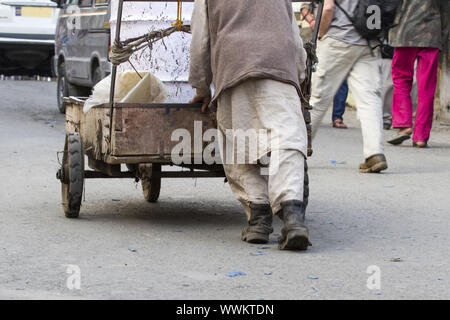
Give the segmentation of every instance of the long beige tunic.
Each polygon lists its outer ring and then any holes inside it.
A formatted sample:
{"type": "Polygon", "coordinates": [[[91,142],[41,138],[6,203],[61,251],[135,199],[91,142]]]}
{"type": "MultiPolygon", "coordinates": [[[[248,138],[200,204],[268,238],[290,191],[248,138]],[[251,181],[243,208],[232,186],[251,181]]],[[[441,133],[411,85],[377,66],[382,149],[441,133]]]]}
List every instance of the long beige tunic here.
{"type": "MultiPolygon", "coordinates": [[[[301,109],[301,103],[296,87],[293,85],[269,79],[250,79],[225,91],[218,98],[217,109],[217,117],[219,130],[223,135],[226,145],[230,143],[225,131],[228,129],[245,131],[252,130],[259,131],[260,129],[268,131],[270,137],[267,142],[258,140],[258,153],[255,159],[248,151],[248,145],[234,150],[238,154],[245,154],[249,162],[244,164],[238,163],[228,163],[225,155],[221,154],[224,163],[224,167],[231,187],[236,196],[240,200],[248,215],[249,211],[248,203],[270,203],[275,214],[279,211],[281,202],[291,200],[303,200],[303,171],[307,145],[307,132],[301,109]],[[260,167],[254,164],[259,159],[270,152],[274,153],[279,151],[276,161],[271,157],[269,167],[273,170],[268,174],[262,174],[260,167]]],[[[207,96],[211,94],[210,88],[212,81],[210,42],[210,36],[207,12],[207,0],[196,0],[191,23],[193,34],[191,46],[190,83],[196,89],[199,96],[207,96]]],[[[305,75],[306,55],[295,18],[293,18],[292,29],[298,51],[296,62],[300,83],[304,80],[305,75]]]]}

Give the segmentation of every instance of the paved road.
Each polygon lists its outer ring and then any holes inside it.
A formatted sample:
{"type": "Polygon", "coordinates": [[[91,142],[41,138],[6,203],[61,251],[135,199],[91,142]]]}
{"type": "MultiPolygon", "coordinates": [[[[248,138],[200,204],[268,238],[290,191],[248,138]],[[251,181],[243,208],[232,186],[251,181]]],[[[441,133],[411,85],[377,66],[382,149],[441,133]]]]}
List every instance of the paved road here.
{"type": "MultiPolygon", "coordinates": [[[[244,213],[222,179],[203,179],[163,180],[161,199],[156,205],[144,202],[139,186],[128,180],[108,180],[88,181],[80,219],[71,221],[64,217],[60,204],[60,183],[54,178],[58,165],[56,153],[64,147],[64,118],[56,112],[54,82],[0,81],[0,298],[42,298],[83,299],[88,298],[185,299],[354,299],[450,298],[450,222],[450,131],[442,130],[433,133],[430,150],[416,150],[407,145],[396,148],[386,147],[390,170],[381,175],[361,175],[356,169],[362,157],[361,135],[353,111],[345,115],[352,128],[341,132],[324,124],[315,143],[315,155],[311,160],[311,198],[308,215],[313,246],[305,253],[277,251],[275,234],[266,250],[241,242],[240,232],[245,223],[244,213]],[[81,290],[69,290],[67,286],[67,265],[79,266],[81,274],[81,290]],[[372,265],[379,266],[381,274],[381,289],[369,290],[366,285],[368,277],[367,268],[372,265]],[[226,277],[227,272],[244,271],[246,276],[226,277]],[[333,159],[342,164],[331,164],[333,159]]],[[[279,233],[281,225],[277,220],[274,232],[279,233]]]]}

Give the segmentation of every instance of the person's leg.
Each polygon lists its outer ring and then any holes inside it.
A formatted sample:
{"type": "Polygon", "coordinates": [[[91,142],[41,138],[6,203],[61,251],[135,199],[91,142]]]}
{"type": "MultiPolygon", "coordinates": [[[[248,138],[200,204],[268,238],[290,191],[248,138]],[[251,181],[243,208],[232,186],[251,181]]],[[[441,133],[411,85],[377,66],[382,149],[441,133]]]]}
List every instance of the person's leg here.
{"type": "MultiPolygon", "coordinates": [[[[260,126],[266,128],[270,133],[270,144],[266,151],[270,153],[269,162],[269,170],[263,170],[268,176],[268,181],[269,199],[275,215],[281,208],[280,203],[287,200],[294,200],[303,201],[304,162],[307,149],[307,132],[301,108],[301,103],[299,95],[294,86],[282,82],[271,80],[261,80],[259,81],[254,81],[253,98],[257,101],[261,102],[257,107],[257,115],[260,126]]],[[[267,161],[259,161],[262,163],[267,161]]]]}
{"type": "Polygon", "coordinates": [[[312,135],[315,136],[326,112],[328,109],[337,91],[355,62],[356,59],[352,49],[353,45],[348,44],[330,37],[326,37],[318,43],[317,54],[319,61],[316,72],[313,73],[312,80],[312,90],[310,103],[313,108],[311,112],[312,135]]]}
{"type": "Polygon", "coordinates": [[[382,107],[381,92],[381,57],[372,55],[369,48],[358,48],[361,50],[359,58],[350,72],[348,79],[348,83],[356,104],[358,117],[361,123],[361,127],[362,131],[364,148],[364,156],[366,160],[373,156],[384,154],[383,133],[382,107]]]}
{"type": "Polygon", "coordinates": [[[336,94],[334,98],[333,104],[333,108],[332,121],[339,120],[343,120],[343,115],[345,112],[346,102],[348,94],[348,86],[346,81],[344,81],[336,94]]]}
{"type": "Polygon", "coordinates": [[[305,218],[307,202],[307,198],[304,198],[305,174],[305,166],[306,162],[303,154],[297,150],[273,150],[270,161],[269,190],[269,196],[274,213],[284,222],[280,237],[278,238],[279,248],[283,250],[306,250],[309,245],[309,231],[305,222],[305,218]]]}
{"type": "Polygon", "coordinates": [[[257,106],[257,115],[262,127],[266,128],[271,134],[269,168],[264,168],[268,178],[269,198],[273,213],[283,220],[284,224],[279,241],[279,249],[306,250],[308,246],[308,230],[305,224],[305,212],[307,203],[304,198],[305,170],[305,155],[307,151],[307,132],[301,108],[300,98],[294,86],[273,80],[255,81],[254,101],[258,101],[257,106]]]}
{"type": "Polygon", "coordinates": [[[390,129],[392,122],[392,104],[393,94],[392,71],[392,59],[382,59],[382,71],[383,87],[382,91],[383,113],[383,121],[385,129],[390,129]]]}
{"type": "Polygon", "coordinates": [[[429,138],[432,125],[434,106],[434,99],[437,83],[437,77],[439,54],[439,50],[434,48],[425,48],[419,50],[418,56],[417,71],[418,102],[414,126],[413,142],[427,142],[429,138]]]}
{"type": "MultiPolygon", "coordinates": [[[[233,147],[230,149],[226,146],[233,146],[233,138],[226,132],[233,129],[233,117],[237,107],[241,107],[243,114],[246,114],[246,104],[243,103],[238,106],[232,105],[236,100],[234,89],[230,89],[222,94],[218,101],[217,117],[219,134],[219,143],[222,147],[221,156],[226,176],[233,193],[243,206],[247,215],[249,221],[251,217],[250,203],[269,205],[268,188],[268,184],[267,177],[260,175],[260,169],[258,165],[254,164],[246,164],[228,163],[228,158],[236,160],[236,157],[228,157],[226,152],[227,151],[234,153],[233,147]]],[[[238,97],[244,100],[246,97],[238,97]]]]}
{"type": "Polygon", "coordinates": [[[302,202],[304,199],[304,184],[305,156],[297,150],[275,150],[271,153],[277,157],[272,156],[270,160],[270,167],[271,173],[268,177],[268,181],[269,197],[274,214],[278,214],[281,209],[281,203],[288,201],[296,200],[302,202]],[[277,163],[274,163],[273,159],[276,159],[277,163]]]}
{"type": "Polygon", "coordinates": [[[393,120],[393,128],[407,129],[412,127],[412,107],[411,92],[414,74],[414,65],[417,55],[417,48],[400,47],[402,48],[395,48],[392,64],[392,76],[394,89],[392,106],[393,120]]]}

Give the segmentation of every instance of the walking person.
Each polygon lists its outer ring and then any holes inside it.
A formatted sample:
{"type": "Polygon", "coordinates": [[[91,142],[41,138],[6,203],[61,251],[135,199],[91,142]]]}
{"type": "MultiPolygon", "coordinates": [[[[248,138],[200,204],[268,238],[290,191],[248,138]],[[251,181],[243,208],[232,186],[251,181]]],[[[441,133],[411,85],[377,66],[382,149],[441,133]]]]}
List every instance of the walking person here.
{"type": "MultiPolygon", "coordinates": [[[[219,134],[228,146],[234,142],[234,136],[229,139],[228,130],[247,132],[253,130],[270,132],[270,139],[278,139],[278,145],[268,142],[257,159],[244,164],[228,163],[228,155],[221,154],[225,172],[232,191],[242,204],[248,216],[248,226],[243,230],[241,240],[253,243],[266,243],[272,230],[272,218],[275,213],[284,223],[279,240],[279,249],[306,250],[309,243],[309,231],[305,224],[304,175],[307,144],[307,131],[301,108],[300,93],[300,84],[305,77],[306,55],[292,8],[291,0],[230,0],[226,1],[196,0],[191,22],[192,33],[190,69],[190,83],[196,90],[196,95],[192,102],[202,102],[204,111],[208,105],[217,108],[217,118],[219,134]],[[271,153],[269,169],[277,167],[276,174],[262,175],[259,159],[271,153]],[[210,83],[214,83],[215,93],[211,99],[210,83]],[[274,161],[273,155],[278,153],[278,161],[274,161]]],[[[237,154],[247,153],[247,150],[238,149],[237,154]]]]}
{"type": "Polygon", "coordinates": [[[346,129],[348,128],[346,124],[345,124],[343,120],[343,116],[345,112],[346,107],[346,103],[349,91],[347,81],[345,80],[337,92],[334,98],[333,102],[332,125],[335,128],[342,129],[346,129]]]}
{"type": "Polygon", "coordinates": [[[394,52],[394,48],[387,44],[383,44],[381,52],[382,58],[382,67],[381,71],[382,77],[382,91],[383,113],[383,125],[385,130],[390,130],[392,125],[392,102],[393,92],[392,71],[392,61],[394,52]]]}
{"type": "MultiPolygon", "coordinates": [[[[345,80],[337,92],[334,98],[333,102],[332,125],[334,128],[343,129],[348,129],[347,125],[343,121],[343,116],[345,112],[347,98],[348,96],[348,90],[349,92],[347,81],[345,80]]],[[[315,16],[317,13],[314,4],[311,2],[302,2],[300,5],[300,11],[301,21],[305,21],[309,27],[303,28],[301,32],[303,41],[308,41],[304,38],[311,39],[312,33],[314,29],[316,21],[315,16]]]]}
{"type": "Polygon", "coordinates": [[[334,0],[325,0],[323,15],[319,34],[320,38],[317,49],[317,54],[319,62],[317,71],[313,74],[311,104],[313,108],[311,113],[313,136],[317,133],[321,122],[335,95],[343,81],[347,78],[348,86],[356,102],[358,115],[362,130],[365,160],[359,167],[360,173],[377,173],[387,169],[388,165],[384,152],[381,89],[381,58],[379,52],[368,47],[368,41],[355,28],[348,16],[354,12],[358,2],[350,0],[336,0],[336,6],[334,0]]]}
{"type": "Polygon", "coordinates": [[[392,29],[390,35],[391,45],[395,47],[392,65],[392,75],[394,87],[393,102],[393,127],[399,129],[398,133],[387,142],[391,144],[398,145],[412,137],[414,147],[423,148],[427,147],[433,120],[434,104],[434,99],[437,83],[439,53],[442,48],[442,28],[444,24],[442,20],[444,16],[443,7],[443,0],[404,0],[397,14],[396,21],[398,26],[392,29]],[[417,81],[417,96],[418,100],[415,121],[413,127],[413,107],[411,97],[411,92],[414,74],[414,65],[417,60],[417,67],[416,75],[417,81]]]}

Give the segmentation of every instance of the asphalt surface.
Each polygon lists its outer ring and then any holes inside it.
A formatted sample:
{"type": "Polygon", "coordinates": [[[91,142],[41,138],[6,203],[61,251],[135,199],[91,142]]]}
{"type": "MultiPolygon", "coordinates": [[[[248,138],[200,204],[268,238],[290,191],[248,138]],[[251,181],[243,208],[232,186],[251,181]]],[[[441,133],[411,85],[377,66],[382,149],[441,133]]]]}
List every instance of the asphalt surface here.
{"type": "Polygon", "coordinates": [[[0,299],[123,299],[395,299],[450,299],[449,209],[450,205],[450,131],[441,129],[433,132],[429,150],[412,149],[410,142],[398,147],[386,146],[390,169],[384,174],[366,175],[358,173],[357,168],[362,159],[362,142],[355,111],[348,111],[345,117],[351,128],[347,130],[333,129],[325,122],[314,144],[315,154],[310,160],[311,193],[307,219],[313,246],[306,252],[286,252],[277,250],[276,239],[282,225],[277,218],[270,244],[263,248],[240,241],[240,233],[246,222],[243,211],[222,179],[199,179],[163,180],[160,201],[151,205],[143,199],[140,187],[130,180],[87,180],[80,219],[70,220],[65,218],[61,206],[60,183],[54,178],[58,167],[57,152],[64,148],[64,117],[56,111],[56,83],[29,81],[0,81],[0,299]],[[71,274],[66,273],[68,265],[76,265],[80,271],[80,289],[70,290],[66,283],[71,274]],[[368,266],[379,266],[381,288],[367,288],[368,266]],[[247,275],[228,277],[227,272],[240,271],[247,275]]]}

